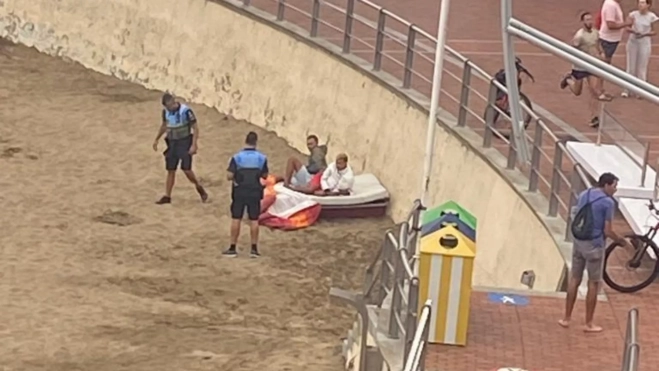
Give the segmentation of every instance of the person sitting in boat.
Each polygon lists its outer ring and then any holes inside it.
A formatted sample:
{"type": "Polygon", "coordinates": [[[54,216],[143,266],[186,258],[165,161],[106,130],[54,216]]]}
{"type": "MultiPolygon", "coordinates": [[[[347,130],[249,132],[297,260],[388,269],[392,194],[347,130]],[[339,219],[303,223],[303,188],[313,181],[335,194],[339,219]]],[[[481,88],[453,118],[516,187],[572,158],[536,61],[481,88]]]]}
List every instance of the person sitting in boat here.
{"type": "Polygon", "coordinates": [[[321,178],[321,189],[314,193],[318,195],[349,195],[354,184],[354,174],[348,162],[348,157],[344,152],[336,156],[336,161],[328,166],[324,171],[321,178]]]}

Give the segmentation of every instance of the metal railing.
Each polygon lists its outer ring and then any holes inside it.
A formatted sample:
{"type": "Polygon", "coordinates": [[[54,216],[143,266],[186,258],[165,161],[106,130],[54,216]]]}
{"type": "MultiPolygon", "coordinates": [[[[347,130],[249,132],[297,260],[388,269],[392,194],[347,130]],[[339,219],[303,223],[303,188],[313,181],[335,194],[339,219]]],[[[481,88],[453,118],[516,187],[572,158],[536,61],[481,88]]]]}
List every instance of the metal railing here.
{"type": "MultiPolygon", "coordinates": [[[[603,135],[609,137],[616,146],[641,169],[640,187],[644,187],[646,182],[647,170],[649,165],[650,145],[649,141],[642,141],[638,136],[633,133],[608,110],[606,108],[606,104],[602,103],[600,109],[600,113],[599,117],[600,123],[598,130],[597,145],[601,144],[603,135]]],[[[653,181],[656,183],[656,179],[653,181]]]]}
{"type": "MultiPolygon", "coordinates": [[[[399,88],[431,95],[433,54],[437,39],[421,28],[369,0],[242,0],[244,6],[253,6],[276,15],[275,21],[288,21],[309,30],[309,35],[335,43],[343,54],[353,54],[370,63],[373,71],[382,71],[400,79],[399,88]]],[[[550,217],[561,216],[568,219],[572,203],[579,191],[589,186],[590,182],[585,172],[566,149],[564,140],[557,137],[551,129],[553,124],[540,117],[528,107],[524,107],[525,112],[532,117],[532,124],[525,134],[531,144],[531,163],[522,165],[517,164],[517,149],[513,141],[506,139],[505,133],[488,118],[487,111],[498,111],[508,126],[511,120],[508,113],[499,108],[495,102],[497,89],[507,93],[506,89],[481,68],[451,48],[446,46],[447,55],[441,94],[441,108],[456,118],[458,128],[469,128],[483,136],[482,148],[496,148],[506,156],[507,169],[517,169],[529,177],[528,192],[542,192],[550,200],[545,214],[550,217]]]]}
{"type": "Polygon", "coordinates": [[[624,371],[638,371],[640,354],[640,346],[638,342],[639,312],[637,308],[633,308],[628,312],[626,328],[625,341],[623,349],[623,358],[621,370],[624,371]]]}
{"type": "Polygon", "coordinates": [[[381,249],[376,258],[367,269],[364,286],[364,297],[369,304],[373,304],[381,308],[385,305],[386,298],[390,296],[387,336],[395,340],[402,336],[405,340],[404,354],[406,358],[412,343],[417,315],[419,295],[419,278],[414,273],[414,255],[420,231],[420,215],[423,209],[420,201],[416,200],[406,219],[400,226],[397,237],[390,230],[385,233],[385,238],[381,249]],[[378,295],[373,295],[375,290],[378,295]]]}
{"type": "Polygon", "coordinates": [[[380,309],[380,314],[388,314],[387,328],[383,330],[375,329],[384,333],[388,338],[395,339],[402,338],[404,342],[403,353],[403,362],[407,362],[414,341],[417,324],[419,293],[419,278],[414,272],[415,259],[414,254],[420,231],[420,214],[424,209],[419,200],[416,200],[406,220],[400,225],[397,236],[390,230],[385,233],[384,241],[375,258],[367,268],[362,292],[357,294],[351,294],[339,289],[333,288],[330,292],[330,296],[341,299],[345,302],[356,307],[362,318],[362,335],[360,349],[360,370],[367,370],[369,362],[366,343],[369,323],[367,305],[373,305],[380,309]]]}
{"type": "Polygon", "coordinates": [[[430,300],[427,300],[422,309],[414,337],[403,371],[423,371],[425,367],[424,363],[429,332],[432,309],[432,304],[430,300]]]}

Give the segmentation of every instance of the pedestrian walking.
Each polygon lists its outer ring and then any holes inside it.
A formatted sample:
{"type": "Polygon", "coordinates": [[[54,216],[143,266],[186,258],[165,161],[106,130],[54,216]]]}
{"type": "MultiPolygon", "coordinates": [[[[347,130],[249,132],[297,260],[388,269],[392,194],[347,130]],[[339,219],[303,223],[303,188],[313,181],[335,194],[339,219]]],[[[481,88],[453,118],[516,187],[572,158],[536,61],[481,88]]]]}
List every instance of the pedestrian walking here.
{"type": "Polygon", "coordinates": [[[208,194],[198,180],[192,169],[193,156],[197,153],[199,136],[199,126],[195,115],[191,108],[184,104],[179,103],[171,94],[166,93],[162,97],[161,102],[164,108],[161,117],[161,123],[152,146],[154,151],[158,151],[158,143],[161,137],[166,134],[165,141],[168,148],[164,151],[165,167],[167,172],[165,194],[156,203],[161,205],[171,203],[171,198],[176,176],[176,171],[179,166],[187,178],[194,186],[202,201],[207,202],[208,194]]]}

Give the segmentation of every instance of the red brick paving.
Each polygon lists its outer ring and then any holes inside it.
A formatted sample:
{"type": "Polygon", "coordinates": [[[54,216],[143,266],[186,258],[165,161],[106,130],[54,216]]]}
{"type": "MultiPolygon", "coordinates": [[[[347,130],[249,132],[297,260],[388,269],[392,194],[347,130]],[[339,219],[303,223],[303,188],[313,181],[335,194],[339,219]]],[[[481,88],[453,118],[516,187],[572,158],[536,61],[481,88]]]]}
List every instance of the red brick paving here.
{"type": "Polygon", "coordinates": [[[473,293],[472,298],[472,307],[468,336],[468,342],[466,347],[431,345],[427,360],[427,371],[482,371],[493,370],[504,367],[515,367],[533,371],[598,370],[618,370],[621,363],[624,323],[618,323],[611,305],[606,302],[598,302],[598,313],[601,325],[606,330],[599,334],[584,334],[581,327],[584,310],[583,301],[577,303],[571,328],[565,329],[558,325],[557,321],[562,315],[564,300],[559,298],[541,297],[531,297],[529,306],[525,307],[499,304],[490,302],[485,293],[473,293]]]}
{"type": "MultiPolygon", "coordinates": [[[[484,294],[474,294],[468,347],[432,346],[428,356],[427,370],[466,371],[490,370],[497,367],[520,367],[535,371],[591,370],[595,371],[619,369],[627,311],[632,307],[640,308],[641,370],[657,369],[659,354],[653,350],[659,346],[659,322],[653,320],[659,315],[659,289],[654,284],[638,294],[621,294],[607,290],[609,302],[599,302],[597,317],[607,330],[598,335],[586,335],[577,328],[564,330],[555,324],[562,312],[563,299],[533,297],[528,307],[510,307],[488,303],[484,294]]],[[[502,64],[500,39],[499,0],[453,0],[452,4],[448,38],[450,46],[470,59],[490,74],[496,72],[502,64]]],[[[525,84],[523,90],[533,100],[593,140],[594,132],[587,126],[588,116],[584,98],[576,98],[557,88],[559,77],[569,68],[569,64],[530,45],[515,43],[516,51],[536,77],[536,84],[525,84]]],[[[579,26],[577,16],[581,10],[596,10],[602,0],[554,0],[550,1],[514,0],[514,13],[517,18],[560,39],[568,40],[579,26]]],[[[653,157],[659,152],[659,125],[647,119],[659,115],[659,107],[643,101],[617,99],[607,107],[631,129],[654,146],[653,157]]],[[[427,0],[402,1],[378,0],[383,7],[414,23],[430,33],[435,34],[439,6],[437,1],[427,0]]],[[[447,63],[443,81],[442,107],[455,115],[457,106],[449,97],[459,95],[461,70],[447,63]]],[[[374,30],[355,21],[353,35],[363,41],[353,40],[352,47],[356,54],[368,61],[373,61],[374,30]]],[[[384,44],[388,54],[383,58],[382,69],[402,80],[403,47],[388,39],[384,44]]],[[[414,77],[412,87],[429,95],[433,52],[417,57],[413,68],[426,78],[414,77]]],[[[320,15],[324,21],[341,29],[344,23],[344,15],[322,6],[320,15]]],[[[341,45],[342,33],[322,23],[319,28],[319,36],[341,45]]],[[[542,144],[547,157],[543,162],[541,173],[548,179],[554,145],[546,139],[542,144]]],[[[287,9],[286,19],[308,30],[310,23],[309,17],[287,9]]],[[[359,3],[354,12],[372,22],[377,21],[377,12],[359,3]]],[[[276,4],[271,0],[252,0],[253,6],[275,14],[276,4]]],[[[311,0],[286,0],[306,13],[311,13],[311,0]]],[[[653,57],[650,64],[649,81],[657,84],[659,62],[653,57]]],[[[470,107],[476,115],[480,115],[485,104],[472,95],[470,107]]],[[[624,46],[620,47],[613,63],[620,67],[624,64],[624,46]]],[[[403,34],[407,32],[404,26],[389,20],[386,26],[403,34]]],[[[482,125],[472,116],[467,125],[482,133],[482,125]]],[[[482,94],[487,94],[487,84],[478,81],[475,88],[482,94]]],[[[622,0],[625,11],[630,11],[636,1],[622,0]]],[[[507,154],[506,146],[495,140],[492,144],[507,154]]],[[[623,220],[616,222],[617,229],[628,230],[623,220]]],[[[576,315],[581,317],[583,310],[581,301],[577,304],[576,315]]],[[[548,121],[548,126],[559,135],[563,133],[548,121]]],[[[614,94],[621,90],[608,84],[608,89],[614,94]]],[[[332,1],[345,9],[345,0],[332,1]]],[[[572,166],[565,160],[563,167],[566,172],[572,166]]],[[[433,45],[419,36],[417,42],[433,45]]],[[[541,186],[540,191],[547,195],[547,186],[541,186]]]]}

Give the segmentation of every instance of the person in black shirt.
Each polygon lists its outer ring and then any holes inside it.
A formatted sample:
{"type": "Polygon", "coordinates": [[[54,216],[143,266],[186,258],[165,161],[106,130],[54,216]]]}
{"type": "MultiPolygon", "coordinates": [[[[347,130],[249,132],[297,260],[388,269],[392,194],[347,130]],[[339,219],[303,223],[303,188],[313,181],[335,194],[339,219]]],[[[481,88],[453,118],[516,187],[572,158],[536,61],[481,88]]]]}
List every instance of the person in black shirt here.
{"type": "Polygon", "coordinates": [[[255,258],[260,256],[258,249],[259,219],[264,188],[261,180],[268,176],[268,171],[267,157],[256,149],[258,137],[255,132],[249,132],[246,137],[245,148],[233,155],[229,164],[227,177],[232,183],[232,201],[230,209],[232,218],[230,247],[222,254],[234,258],[237,254],[236,246],[240,231],[240,223],[246,209],[250,223],[251,249],[251,257],[255,258]]]}
{"type": "Polygon", "coordinates": [[[165,165],[167,172],[166,186],[165,195],[155,203],[160,204],[167,204],[171,203],[171,195],[175,181],[176,171],[180,162],[180,167],[190,182],[194,184],[197,191],[203,203],[207,201],[208,195],[203,187],[201,186],[192,170],[192,158],[197,152],[197,142],[199,138],[199,128],[196,117],[191,108],[184,104],[179,103],[171,94],[165,93],[162,98],[163,107],[161,124],[153,144],[153,150],[158,152],[158,142],[163,134],[167,134],[165,140],[168,148],[163,152],[165,159],[165,165]]]}

